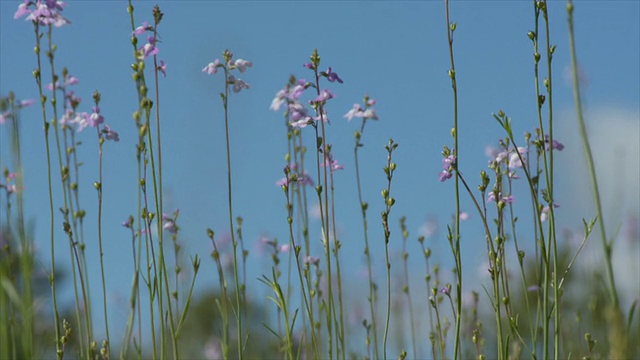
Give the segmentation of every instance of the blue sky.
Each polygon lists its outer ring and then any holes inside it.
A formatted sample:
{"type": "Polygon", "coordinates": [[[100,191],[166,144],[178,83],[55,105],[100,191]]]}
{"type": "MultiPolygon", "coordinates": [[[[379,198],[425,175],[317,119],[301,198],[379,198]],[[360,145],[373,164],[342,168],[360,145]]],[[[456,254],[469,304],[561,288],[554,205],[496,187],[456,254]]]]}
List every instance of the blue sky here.
{"type": "MultiPolygon", "coordinates": [[[[379,194],[386,181],[382,171],[386,158],[384,146],[391,136],[400,145],[394,157],[398,165],[392,191],[397,203],[392,212],[393,242],[400,242],[397,218],[407,215],[413,264],[423,269],[416,238],[423,223],[431,217],[446,225],[455,209],[452,183],[439,183],[442,145],[451,145],[452,99],[443,1],[159,1],[165,15],[160,27],[159,58],[168,63],[167,78],[160,78],[164,165],[165,212],[180,208],[181,237],[187,254],[198,254],[204,259],[198,283],[200,289],[216,283],[205,231],[209,226],[219,234],[227,233],[226,178],[222,109],[218,94],[222,89],[222,77],[203,74],[201,69],[228,48],[236,57],[250,60],[255,65],[241,76],[252,88],[230,97],[230,111],[235,213],[244,217],[244,235],[255,260],[248,273],[250,280],[268,272],[268,260],[259,258],[252,244],[262,235],[287,240],[284,197],[275,183],[282,175],[286,145],[282,114],[268,110],[272,99],[291,74],[309,79],[312,72],[302,67],[315,47],[322,57],[321,69],[331,66],[345,82],[326,84],[336,95],[327,108],[332,121],[328,137],[337,159],[347,168],[336,175],[337,218],[347,271],[358,272],[363,265],[359,210],[353,167],[353,132],[360,126],[341,117],[367,93],[376,100],[380,121],[367,124],[361,153],[365,200],[370,203],[370,219],[374,258],[382,264],[382,231],[378,220],[383,204],[379,194]]],[[[135,211],[136,169],[135,151],[136,131],[131,115],[137,103],[130,67],[132,61],[129,18],[124,1],[70,1],[63,13],[73,24],[54,30],[57,69],[66,66],[81,82],[74,90],[83,100],[83,111],[90,111],[92,91],[98,89],[102,95],[101,109],[107,123],[120,133],[121,142],[105,144],[104,214],[105,256],[114,327],[124,327],[131,271],[129,234],[119,224],[135,211]]],[[[532,47],[526,33],[533,28],[533,7],[530,1],[451,2],[451,20],[457,23],[454,42],[460,105],[461,168],[473,185],[488,162],[483,150],[504,135],[490,114],[502,109],[513,119],[516,134],[534,130],[536,121],[532,47]]],[[[638,156],[640,100],[640,1],[575,1],[575,16],[578,59],[587,82],[583,90],[587,120],[595,138],[596,154],[604,166],[621,151],[625,177],[603,176],[605,190],[623,187],[627,194],[614,207],[619,217],[638,216],[638,156]]],[[[568,148],[557,156],[561,225],[578,230],[582,217],[594,217],[583,190],[588,178],[575,176],[584,163],[574,115],[572,92],[566,73],[569,60],[565,1],[549,2],[552,43],[557,45],[553,66],[555,116],[559,137],[568,148]]],[[[37,88],[31,74],[35,64],[33,28],[29,22],[12,19],[19,2],[1,0],[0,5],[0,95],[13,91],[20,99],[37,97],[37,88]]],[[[38,252],[48,264],[46,189],[42,121],[36,106],[22,111],[27,212],[34,221],[38,252]]],[[[91,185],[97,178],[97,146],[91,132],[81,133],[83,163],[81,193],[88,215],[87,240],[95,233],[96,195],[91,185]]],[[[477,280],[484,247],[479,220],[465,196],[462,204],[472,215],[462,228],[465,277],[477,280]]],[[[445,269],[452,267],[442,225],[431,243],[445,269]]],[[[134,2],[136,24],[151,20],[152,1],[134,2]]],[[[0,127],[1,167],[9,165],[7,133],[0,127]]],[[[57,253],[61,264],[68,264],[68,247],[61,231],[57,253]]],[[[99,273],[97,266],[92,269],[93,294],[98,295],[99,273]]],[[[515,207],[526,213],[530,204],[524,200],[515,207]]],[[[89,243],[88,252],[97,259],[97,245],[89,243]]],[[[320,255],[319,234],[315,245],[320,255]]]]}

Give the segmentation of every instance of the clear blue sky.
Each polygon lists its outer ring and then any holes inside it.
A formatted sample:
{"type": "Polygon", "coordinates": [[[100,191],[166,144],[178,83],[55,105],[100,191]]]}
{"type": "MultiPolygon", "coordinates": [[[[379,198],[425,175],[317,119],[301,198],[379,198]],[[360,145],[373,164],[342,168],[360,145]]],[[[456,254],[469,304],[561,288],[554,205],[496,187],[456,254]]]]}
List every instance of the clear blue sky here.
{"type": "MultiPolygon", "coordinates": [[[[336,174],[337,215],[346,271],[358,272],[363,265],[363,247],[353,165],[353,132],[359,125],[341,117],[367,93],[376,100],[380,121],[368,123],[363,140],[364,197],[369,203],[374,258],[382,265],[382,231],[378,221],[383,204],[379,192],[384,186],[385,145],[390,136],[400,145],[394,159],[398,165],[392,191],[397,203],[392,212],[393,242],[400,242],[397,218],[407,215],[413,264],[422,269],[416,238],[421,225],[432,216],[445,225],[454,211],[453,184],[438,182],[443,144],[451,145],[452,103],[443,1],[159,1],[165,15],[160,27],[159,58],[168,63],[167,78],[160,78],[166,212],[180,208],[181,239],[187,253],[204,257],[198,284],[200,289],[216,283],[205,229],[211,227],[219,234],[227,233],[226,178],[222,108],[218,94],[222,88],[222,75],[208,76],[200,70],[228,48],[238,57],[253,61],[254,66],[241,76],[252,88],[230,97],[235,213],[244,217],[244,233],[253,260],[259,257],[252,244],[262,235],[287,239],[284,198],[275,181],[281,177],[287,143],[281,113],[268,110],[272,99],[291,74],[308,78],[312,72],[302,67],[315,47],[322,57],[321,69],[331,66],[345,82],[327,85],[337,96],[327,106],[332,123],[328,135],[336,157],[347,169],[336,174]]],[[[132,61],[129,18],[124,1],[70,1],[63,13],[73,24],[54,30],[57,69],[66,66],[81,82],[74,90],[83,100],[82,110],[90,112],[91,92],[97,89],[102,93],[101,109],[107,123],[120,133],[121,142],[105,144],[104,214],[105,256],[113,317],[111,326],[123,330],[132,269],[129,233],[119,224],[136,211],[135,128],[131,115],[137,103],[130,67],[132,61]]],[[[533,130],[535,122],[532,46],[526,33],[534,27],[531,1],[452,1],[451,20],[457,23],[454,42],[459,92],[460,113],[461,169],[475,185],[479,171],[486,168],[485,147],[504,135],[490,115],[502,108],[512,118],[517,134],[533,130]]],[[[619,118],[628,154],[622,186],[630,190],[616,210],[638,216],[638,161],[640,5],[639,1],[575,1],[577,51],[580,65],[589,82],[584,89],[587,118],[595,127],[619,118]]],[[[570,190],[582,183],[570,170],[584,162],[576,134],[572,92],[565,74],[569,61],[565,1],[549,2],[552,42],[558,46],[554,58],[554,99],[560,140],[573,147],[558,155],[559,166],[561,218],[565,227],[580,228],[582,217],[593,217],[592,211],[570,190]]],[[[33,26],[28,22],[12,19],[19,2],[2,0],[0,4],[0,95],[13,91],[20,98],[37,98],[37,89],[31,73],[35,66],[33,26]]],[[[36,106],[22,111],[27,214],[34,219],[38,252],[48,264],[48,209],[42,205],[47,198],[42,121],[36,106]]],[[[87,229],[88,251],[97,265],[91,269],[94,298],[98,299],[97,245],[93,242],[97,204],[92,184],[97,178],[97,146],[92,132],[81,133],[82,185],[81,194],[88,217],[87,229]]],[[[472,215],[463,228],[465,276],[472,280],[484,258],[479,222],[465,196],[463,205],[472,215]]],[[[444,269],[452,267],[442,225],[432,244],[444,269]]],[[[136,24],[151,20],[152,1],[134,1],[136,24]]],[[[9,165],[7,128],[0,127],[1,166],[9,165]]],[[[268,272],[268,259],[259,259],[249,269],[249,280],[268,272]]],[[[68,245],[60,230],[58,255],[61,264],[68,264],[68,245]]],[[[517,205],[526,212],[530,205],[524,201],[517,205]]],[[[414,284],[422,287],[420,272],[414,284]]],[[[320,255],[319,235],[316,231],[317,249],[320,255]]],[[[602,151],[612,148],[605,141],[602,151]]]]}

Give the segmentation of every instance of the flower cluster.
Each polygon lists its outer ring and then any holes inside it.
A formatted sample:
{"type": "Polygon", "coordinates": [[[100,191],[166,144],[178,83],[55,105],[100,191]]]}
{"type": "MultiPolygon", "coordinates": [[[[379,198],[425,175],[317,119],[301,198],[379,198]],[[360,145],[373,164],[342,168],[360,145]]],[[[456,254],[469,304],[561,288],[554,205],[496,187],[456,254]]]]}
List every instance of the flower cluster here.
{"type": "Polygon", "coordinates": [[[244,73],[248,67],[253,67],[253,62],[240,58],[234,61],[233,59],[233,55],[228,49],[223,54],[224,64],[218,59],[216,59],[205,66],[201,71],[210,75],[216,74],[219,68],[223,68],[227,77],[226,81],[226,85],[232,85],[233,92],[237,93],[244,89],[249,89],[250,85],[241,79],[227,73],[235,69],[238,69],[240,73],[244,73]]]}
{"type": "Polygon", "coordinates": [[[455,150],[450,150],[445,146],[443,151],[442,168],[443,169],[439,174],[439,179],[441,183],[449,179],[453,176],[453,171],[456,165],[456,161],[455,150]]]}
{"type": "Polygon", "coordinates": [[[369,97],[365,95],[364,104],[364,108],[359,104],[354,104],[352,109],[345,114],[343,118],[347,118],[350,122],[354,117],[361,118],[365,121],[369,119],[375,120],[379,119],[376,113],[375,109],[371,108],[370,107],[376,104],[376,100],[367,98],[369,97]]]}
{"type": "MultiPolygon", "coordinates": [[[[269,108],[274,111],[279,111],[280,107],[286,103],[287,107],[285,114],[288,118],[289,125],[295,128],[303,128],[309,125],[315,125],[319,120],[328,124],[329,120],[325,106],[327,101],[335,97],[334,93],[328,89],[320,89],[317,84],[314,84],[303,79],[296,80],[292,78],[285,88],[278,91],[269,108]],[[307,88],[315,88],[317,94],[315,98],[307,102],[315,111],[315,115],[312,115],[307,109],[307,107],[300,102],[300,98],[307,88]]],[[[342,84],[343,80],[330,67],[325,71],[317,72],[317,68],[319,63],[319,57],[316,50],[312,56],[312,62],[307,62],[302,66],[313,71],[315,76],[325,77],[330,82],[337,82],[342,84]]]]}
{"type": "Polygon", "coordinates": [[[39,0],[35,1],[25,0],[19,5],[17,10],[14,15],[14,19],[18,19],[26,15],[26,20],[46,26],[52,25],[58,28],[71,22],[60,14],[67,5],[67,4],[62,1],[52,0],[39,0]]]}

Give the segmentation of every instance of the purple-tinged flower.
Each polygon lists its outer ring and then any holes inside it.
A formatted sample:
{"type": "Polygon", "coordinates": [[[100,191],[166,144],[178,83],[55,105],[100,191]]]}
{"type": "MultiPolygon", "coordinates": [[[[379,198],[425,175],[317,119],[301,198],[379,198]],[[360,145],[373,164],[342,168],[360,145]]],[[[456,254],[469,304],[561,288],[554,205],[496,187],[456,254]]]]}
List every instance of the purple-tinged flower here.
{"type": "Polygon", "coordinates": [[[301,96],[306,88],[304,80],[302,82],[292,88],[287,96],[288,99],[292,101],[297,101],[301,96]]]}
{"type": "Polygon", "coordinates": [[[440,182],[443,182],[451,178],[452,177],[452,173],[451,171],[443,170],[439,173],[439,178],[440,182]]]}
{"type": "Polygon", "coordinates": [[[561,151],[564,149],[564,145],[556,140],[554,139],[552,142],[551,146],[550,147],[549,140],[549,135],[545,135],[545,150],[549,152],[550,148],[560,151],[561,151]]]}
{"type": "Polygon", "coordinates": [[[299,120],[290,122],[290,125],[295,128],[304,128],[312,123],[312,120],[309,118],[304,118],[299,120]]]}
{"type": "MultiPolygon", "coordinates": [[[[374,109],[368,108],[363,109],[359,104],[354,104],[352,109],[343,116],[343,117],[348,119],[349,122],[355,117],[363,118],[365,120],[371,119],[373,120],[377,120],[379,119],[374,109]]],[[[373,99],[369,99],[366,104],[367,107],[373,105],[377,102],[373,99]]]]}
{"type": "Polygon", "coordinates": [[[232,89],[234,93],[238,93],[239,92],[243,89],[249,89],[250,87],[250,85],[242,80],[240,79],[236,79],[232,76],[229,77],[230,81],[233,79],[233,87],[232,89]]]}
{"type": "Polygon", "coordinates": [[[75,117],[71,119],[70,119],[69,123],[75,123],[77,127],[76,128],[76,132],[80,132],[85,129],[89,124],[89,120],[90,116],[87,112],[84,112],[80,113],[76,113],[75,117]]]}
{"type": "Polygon", "coordinates": [[[23,3],[18,6],[18,9],[14,15],[14,19],[17,19],[21,17],[31,13],[32,12],[29,8],[29,0],[24,0],[23,3]]]}
{"type": "Polygon", "coordinates": [[[308,63],[304,63],[303,66],[304,67],[308,68],[309,69],[313,69],[314,67],[312,63],[310,62],[306,62],[308,63]]]}
{"type": "Polygon", "coordinates": [[[523,147],[518,147],[517,150],[512,150],[511,154],[509,156],[509,166],[508,164],[509,169],[520,168],[524,167],[523,166],[523,162],[520,158],[522,157],[522,160],[525,160],[524,155],[524,154],[528,152],[528,149],[523,147]],[[517,154],[519,153],[520,155],[517,154]]]}
{"type": "Polygon", "coordinates": [[[137,27],[133,32],[132,34],[135,35],[140,35],[144,33],[149,30],[152,30],[152,27],[145,21],[143,21],[142,25],[137,27]]]}
{"type": "Polygon", "coordinates": [[[147,39],[147,43],[144,45],[139,49],[142,53],[143,57],[143,59],[145,59],[149,56],[154,55],[154,56],[158,54],[160,49],[155,46],[157,39],[153,36],[149,36],[147,39]]]}
{"type": "Polygon", "coordinates": [[[60,15],[59,11],[62,11],[66,5],[63,1],[47,0],[44,2],[41,0],[34,2],[23,3],[19,6],[18,11],[14,14],[14,18],[16,19],[27,14],[26,20],[37,22],[41,25],[52,25],[56,27],[60,27],[70,23],[70,21],[60,15]],[[36,5],[34,10],[28,9],[28,5],[32,4],[36,5]]]}
{"type": "Polygon", "coordinates": [[[354,104],[352,109],[347,112],[343,117],[347,118],[349,120],[347,121],[351,121],[354,117],[361,117],[358,115],[362,113],[362,109],[360,105],[358,104],[354,104]]]}
{"type": "Polygon", "coordinates": [[[162,224],[163,229],[173,234],[175,234],[178,232],[179,228],[175,222],[173,218],[166,214],[163,214],[162,219],[163,226],[162,224]]]}
{"type": "Polygon", "coordinates": [[[443,182],[449,179],[453,176],[453,170],[456,162],[456,158],[455,155],[451,154],[442,159],[443,167],[442,165],[443,169],[439,174],[439,178],[440,182],[443,182]]]}
{"type": "Polygon", "coordinates": [[[65,78],[64,84],[68,86],[71,85],[75,85],[79,84],[79,79],[73,76],[69,75],[65,78]]]}
{"type": "Polygon", "coordinates": [[[374,109],[369,108],[364,111],[362,115],[363,118],[366,119],[378,120],[379,119],[374,109]]]}
{"type": "Polygon", "coordinates": [[[275,98],[272,101],[270,108],[270,110],[277,111],[278,111],[287,98],[287,93],[286,89],[281,89],[283,90],[278,91],[275,98]]]}
{"type": "Polygon", "coordinates": [[[7,119],[8,119],[11,117],[11,113],[10,111],[6,111],[2,113],[0,113],[0,125],[2,125],[6,123],[7,119]]]}
{"type": "MultiPolygon", "coordinates": [[[[504,203],[511,203],[515,200],[514,199],[513,195],[510,195],[503,197],[501,192],[498,192],[497,199],[498,197],[498,201],[500,201],[504,203]]],[[[492,202],[496,201],[496,197],[495,192],[493,192],[493,191],[489,193],[487,200],[487,202],[492,202]]]]}
{"type": "Polygon", "coordinates": [[[296,122],[303,119],[306,121],[310,119],[309,118],[307,110],[302,104],[298,103],[292,103],[288,105],[289,115],[290,113],[290,118],[292,122],[296,122]]]}
{"type": "Polygon", "coordinates": [[[334,95],[329,89],[323,89],[320,93],[316,98],[315,101],[318,102],[323,102],[327,100],[331,99],[335,96],[334,95]]]}
{"type": "Polygon", "coordinates": [[[330,66],[326,72],[326,76],[329,82],[333,82],[337,81],[337,82],[342,84],[343,82],[343,80],[339,77],[337,73],[333,72],[331,67],[330,66]]]}
{"type": "Polygon", "coordinates": [[[291,245],[289,244],[284,244],[279,246],[278,251],[281,253],[288,253],[291,247],[291,245]]]}
{"type": "Polygon", "coordinates": [[[319,264],[320,260],[318,257],[310,256],[306,256],[304,260],[304,263],[307,264],[315,265],[317,266],[319,264]]]}
{"type": "Polygon", "coordinates": [[[460,219],[461,221],[465,221],[469,219],[470,217],[470,216],[467,212],[463,211],[461,212],[460,213],[460,219]]]}
{"type": "Polygon", "coordinates": [[[252,62],[242,59],[237,59],[234,64],[237,69],[242,73],[244,73],[245,72],[247,67],[252,67],[252,62]]]}
{"type": "Polygon", "coordinates": [[[54,87],[54,84],[52,83],[47,84],[46,88],[47,90],[60,89],[68,86],[75,85],[79,84],[79,79],[73,76],[69,75],[66,76],[68,77],[65,77],[63,85],[60,85],[57,80],[54,87]]]}
{"type": "Polygon", "coordinates": [[[93,109],[93,113],[90,114],[87,120],[89,126],[94,127],[95,127],[100,124],[104,123],[104,117],[100,114],[100,110],[99,106],[94,106],[93,109]]]}
{"type": "Polygon", "coordinates": [[[161,72],[166,79],[166,68],[167,66],[164,60],[160,60],[160,62],[158,66],[157,65],[157,70],[161,72]]]}
{"type": "Polygon", "coordinates": [[[122,226],[126,228],[132,228],[134,219],[133,216],[129,216],[125,221],[121,223],[122,226]]]}
{"type": "Polygon", "coordinates": [[[105,124],[102,130],[102,132],[107,140],[111,140],[117,142],[119,141],[119,134],[115,131],[111,130],[111,128],[107,125],[105,124]]]}
{"type": "Polygon", "coordinates": [[[448,296],[450,295],[451,287],[449,286],[445,286],[440,289],[440,292],[445,295],[448,296]]]}
{"type": "MultiPolygon", "coordinates": [[[[540,221],[542,222],[546,222],[547,218],[548,219],[550,211],[551,211],[550,207],[548,205],[544,207],[543,207],[542,211],[540,215],[540,221]]],[[[552,208],[557,208],[560,206],[554,203],[552,206],[554,207],[552,208]]]]}
{"type": "Polygon", "coordinates": [[[221,64],[219,59],[215,59],[214,61],[209,63],[208,65],[203,68],[202,72],[206,72],[207,74],[212,75],[216,73],[219,66],[220,68],[221,64]]]}
{"type": "Polygon", "coordinates": [[[329,154],[329,155],[326,160],[325,165],[326,166],[330,168],[332,172],[344,169],[344,166],[340,164],[339,163],[338,161],[334,159],[332,155],[329,154]]]}

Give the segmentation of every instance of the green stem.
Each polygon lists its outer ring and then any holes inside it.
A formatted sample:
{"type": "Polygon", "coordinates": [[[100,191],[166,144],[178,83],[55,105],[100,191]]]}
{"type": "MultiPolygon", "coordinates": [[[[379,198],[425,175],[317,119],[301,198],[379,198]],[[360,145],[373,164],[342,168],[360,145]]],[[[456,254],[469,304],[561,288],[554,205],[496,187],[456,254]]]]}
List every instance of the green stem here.
{"type": "MultiPolygon", "coordinates": [[[[459,359],[460,351],[460,338],[461,324],[462,302],[462,266],[460,248],[460,212],[459,177],[457,175],[455,181],[456,215],[454,247],[454,255],[456,266],[456,305],[457,311],[454,342],[454,360],[459,359]]],[[[449,73],[451,80],[453,93],[454,129],[453,127],[454,146],[456,158],[456,163],[455,170],[457,174],[459,167],[458,118],[458,106],[457,87],[453,49],[453,34],[455,30],[455,24],[450,23],[449,12],[449,1],[445,0],[447,34],[450,62],[451,68],[449,73]]]]}

